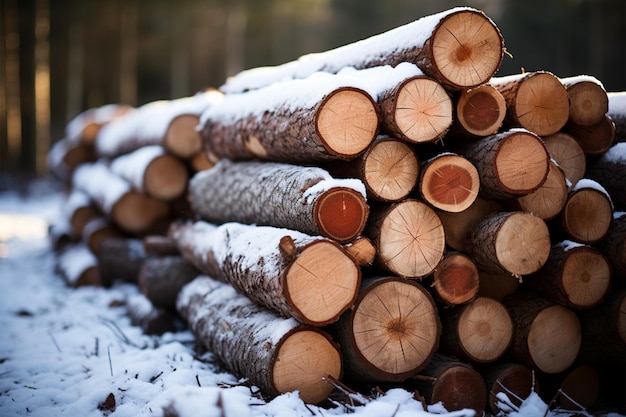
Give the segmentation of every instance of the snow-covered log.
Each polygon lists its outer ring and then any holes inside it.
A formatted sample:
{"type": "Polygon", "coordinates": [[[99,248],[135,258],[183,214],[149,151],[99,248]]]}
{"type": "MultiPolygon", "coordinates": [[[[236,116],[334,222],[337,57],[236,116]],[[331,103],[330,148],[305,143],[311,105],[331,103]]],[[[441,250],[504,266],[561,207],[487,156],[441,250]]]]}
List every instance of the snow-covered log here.
{"type": "Polygon", "coordinates": [[[202,218],[212,223],[218,224],[232,222],[261,225],[297,230],[310,235],[322,235],[342,243],[351,241],[362,232],[369,213],[365,198],[365,188],[358,179],[333,179],[328,172],[321,168],[269,162],[234,162],[227,160],[220,160],[213,168],[198,173],[190,180],[188,197],[193,210],[202,218]]]}
{"type": "Polygon", "coordinates": [[[189,262],[179,255],[169,255],[171,256],[154,257],[147,257],[143,262],[137,278],[137,283],[141,291],[146,297],[155,307],[170,311],[175,310],[177,296],[183,286],[199,275],[199,271],[189,262]]]}
{"type": "Polygon", "coordinates": [[[90,108],[80,113],[74,117],[67,123],[65,131],[65,136],[70,143],[74,144],[81,143],[91,146],[93,145],[101,128],[107,124],[121,117],[128,115],[134,111],[133,107],[122,104],[114,103],[98,107],[90,108]]]}
{"type": "Polygon", "coordinates": [[[322,71],[335,73],[346,67],[365,68],[386,65],[395,66],[403,62],[410,62],[419,66],[425,73],[453,89],[479,85],[489,80],[499,68],[504,55],[504,41],[495,23],[481,11],[466,7],[457,7],[419,19],[388,31],[332,50],[304,55],[297,60],[273,67],[262,67],[243,71],[228,79],[220,88],[225,93],[237,93],[263,87],[279,81],[290,79],[304,78],[315,72],[322,71]]]}
{"type": "Polygon", "coordinates": [[[239,377],[248,379],[249,383],[260,388],[263,394],[273,396],[296,390],[306,403],[319,403],[325,400],[334,388],[326,379],[339,379],[342,374],[342,359],[338,348],[327,333],[315,328],[302,325],[292,318],[285,318],[254,303],[248,298],[238,293],[229,285],[206,276],[199,276],[181,289],[178,297],[177,309],[198,339],[229,371],[239,377]]]}
{"type": "Polygon", "coordinates": [[[607,92],[608,100],[608,108],[607,115],[613,122],[615,126],[615,142],[626,142],[626,91],[607,92]]]}
{"type": "Polygon", "coordinates": [[[93,146],[85,144],[81,142],[72,142],[64,137],[53,144],[47,155],[47,162],[49,171],[60,180],[64,182],[70,182],[74,170],[81,164],[94,161],[95,157],[93,146]]]}
{"type": "Polygon", "coordinates": [[[357,295],[361,277],[361,272],[354,259],[345,252],[335,241],[319,236],[310,236],[297,231],[266,226],[245,225],[238,223],[228,223],[218,226],[202,221],[172,223],[169,234],[176,242],[181,254],[203,273],[226,282],[256,302],[289,317],[293,317],[306,324],[317,326],[322,326],[336,321],[342,313],[350,307],[357,295]]]}
{"type": "Polygon", "coordinates": [[[66,245],[58,254],[56,258],[55,268],[69,287],[92,286],[100,286],[101,282],[97,260],[95,256],[84,243],[79,242],[66,245]]]}

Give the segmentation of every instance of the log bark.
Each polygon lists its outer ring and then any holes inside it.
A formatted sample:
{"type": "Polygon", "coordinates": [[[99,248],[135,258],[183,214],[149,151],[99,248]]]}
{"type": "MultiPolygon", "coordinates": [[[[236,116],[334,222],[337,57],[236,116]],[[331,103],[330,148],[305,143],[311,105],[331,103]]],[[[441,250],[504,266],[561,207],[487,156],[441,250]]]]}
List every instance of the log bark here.
{"type": "Polygon", "coordinates": [[[102,285],[97,259],[85,244],[81,242],[65,246],[57,255],[55,259],[55,269],[63,279],[67,286],[71,287],[92,286],[98,286],[102,285]]]}
{"type": "Polygon", "coordinates": [[[430,287],[431,292],[434,294],[436,300],[447,306],[452,306],[469,302],[477,295],[479,288],[479,272],[474,262],[470,257],[463,253],[454,251],[447,251],[433,272],[430,287]]]}
{"type": "Polygon", "coordinates": [[[169,311],[174,311],[176,306],[176,298],[182,287],[188,283],[201,273],[192,265],[181,256],[175,255],[173,256],[153,257],[149,257],[144,260],[137,276],[137,283],[142,293],[155,307],[169,311]]]}
{"type": "Polygon", "coordinates": [[[229,371],[238,376],[247,378],[252,385],[258,386],[265,395],[274,396],[291,391],[298,390],[301,399],[308,403],[319,403],[327,399],[334,387],[325,380],[329,375],[338,380],[342,373],[342,360],[338,347],[324,331],[302,325],[292,318],[284,318],[254,303],[246,297],[236,292],[231,286],[208,277],[198,277],[183,288],[178,297],[177,309],[198,339],[229,371]]]}
{"type": "Polygon", "coordinates": [[[587,126],[599,123],[605,116],[608,111],[608,98],[606,90],[600,80],[593,76],[585,75],[560,78],[566,89],[569,101],[569,118],[568,123],[576,125],[587,126]]]}
{"type": "Polygon", "coordinates": [[[626,91],[622,91],[620,92],[607,92],[608,100],[608,108],[607,115],[615,125],[615,142],[626,142],[626,91]]]}
{"type": "Polygon", "coordinates": [[[623,186],[626,182],[626,143],[618,143],[613,146],[603,154],[597,157],[589,159],[585,176],[599,183],[609,194],[614,205],[614,209],[618,211],[626,211],[626,187],[623,186]]]}
{"type": "Polygon", "coordinates": [[[566,177],[573,185],[586,175],[587,163],[587,158],[582,148],[576,139],[572,136],[561,131],[554,134],[542,137],[551,158],[555,160],[558,165],[565,173],[566,177]]]}
{"type": "Polygon", "coordinates": [[[537,216],[528,212],[514,211],[512,212],[498,212],[487,215],[477,224],[472,234],[470,254],[480,269],[495,273],[505,271],[517,277],[535,272],[547,261],[551,247],[549,230],[545,222],[537,216]]]}
{"type": "Polygon", "coordinates": [[[161,145],[151,145],[142,147],[127,154],[115,158],[110,165],[111,171],[130,183],[134,190],[157,199],[165,201],[171,201],[181,196],[186,191],[189,175],[187,167],[183,161],[179,158],[167,153],[161,145]]]}
{"type": "Polygon", "coordinates": [[[461,90],[457,94],[453,96],[453,121],[450,130],[445,139],[458,140],[479,139],[479,138],[496,134],[500,129],[504,121],[507,109],[505,100],[501,93],[494,87],[489,84],[483,84],[476,87],[461,90]]]}
{"type": "Polygon", "coordinates": [[[123,282],[137,283],[139,272],[144,261],[149,256],[145,251],[141,239],[124,237],[108,237],[100,242],[99,250],[96,254],[103,283],[108,286],[119,280],[123,282]]]}
{"type": "Polygon", "coordinates": [[[521,285],[520,279],[507,272],[502,271],[498,272],[486,272],[479,269],[479,290],[478,295],[495,299],[501,301],[507,296],[514,293],[521,285]]]}
{"type": "Polygon", "coordinates": [[[582,243],[589,244],[594,244],[602,240],[608,232],[612,221],[614,209],[610,196],[606,190],[597,182],[588,178],[584,178],[578,182],[570,189],[567,200],[561,214],[561,226],[564,232],[569,239],[582,243]]]}
{"type": "Polygon", "coordinates": [[[614,213],[613,220],[608,232],[604,239],[596,245],[608,259],[611,263],[613,271],[613,275],[616,284],[626,283],[626,212],[623,211],[614,213]]]}
{"type": "Polygon", "coordinates": [[[306,324],[317,326],[322,326],[338,320],[339,316],[350,307],[356,298],[362,273],[355,261],[335,241],[319,236],[311,236],[296,231],[278,228],[228,223],[218,226],[201,221],[193,223],[171,223],[170,236],[175,240],[182,255],[202,272],[229,283],[240,292],[247,295],[254,301],[288,317],[293,317],[306,324]]]}
{"type": "Polygon", "coordinates": [[[371,206],[371,214],[365,229],[364,234],[371,239],[377,249],[377,265],[394,274],[407,278],[420,278],[428,275],[433,271],[443,256],[445,248],[445,239],[443,226],[437,214],[425,203],[412,199],[406,199],[401,202],[376,206],[371,206]]]}
{"type": "Polygon", "coordinates": [[[135,294],[135,295],[127,297],[125,305],[132,324],[141,328],[144,334],[149,335],[162,335],[167,332],[175,332],[177,329],[175,316],[170,312],[156,307],[142,294],[135,294]]]}
{"type": "Polygon", "coordinates": [[[487,403],[487,388],[483,377],[468,364],[451,358],[444,354],[438,352],[429,364],[413,379],[417,385],[419,393],[425,398],[427,404],[435,404],[441,402],[444,408],[450,412],[465,409],[474,409],[477,415],[482,415],[487,403]]]}
{"type": "Polygon", "coordinates": [[[588,156],[598,156],[608,151],[615,143],[615,126],[612,120],[606,115],[600,122],[594,125],[585,126],[569,125],[564,128],[564,131],[572,136],[577,140],[583,151],[588,156]]]}
{"type": "Polygon", "coordinates": [[[399,201],[407,197],[416,186],[419,176],[419,159],[414,147],[401,140],[387,136],[379,136],[366,150],[362,155],[349,162],[344,161],[327,164],[326,167],[332,175],[338,178],[359,178],[365,186],[368,200],[391,202],[399,201]]]}
{"type": "Polygon", "coordinates": [[[226,158],[233,160],[259,159],[298,164],[313,164],[329,160],[350,160],[361,154],[372,142],[377,135],[380,119],[378,106],[370,94],[360,88],[354,87],[355,79],[344,76],[331,75],[327,77],[320,77],[277,84],[244,94],[226,95],[222,103],[206,110],[202,115],[200,123],[204,151],[211,161],[226,158]]]}
{"type": "Polygon", "coordinates": [[[440,310],[440,315],[442,326],[441,350],[452,356],[473,363],[484,363],[493,362],[502,357],[511,343],[513,335],[514,324],[507,310],[501,302],[487,297],[479,297],[466,304],[440,310]]]}
{"type": "Polygon", "coordinates": [[[554,74],[546,71],[537,71],[492,78],[490,82],[503,96],[507,104],[507,115],[504,122],[505,127],[522,127],[540,136],[554,134],[564,127],[569,118],[569,101],[566,88],[554,74]]]}
{"type": "Polygon", "coordinates": [[[528,398],[532,392],[538,392],[541,387],[536,378],[533,369],[522,364],[502,360],[486,364],[480,367],[479,371],[485,380],[489,396],[488,402],[490,410],[495,414],[509,412],[511,409],[509,403],[516,407],[520,407],[523,401],[528,398]],[[506,396],[506,399],[501,397],[506,396]]]}
{"type": "Polygon", "coordinates": [[[146,233],[161,220],[168,216],[169,208],[166,203],[147,196],[132,190],[129,183],[113,173],[104,163],[96,162],[81,165],[74,173],[72,183],[75,188],[87,193],[99,210],[124,231],[129,233],[138,235],[146,233]]]}
{"type": "Polygon", "coordinates": [[[475,166],[468,160],[462,156],[448,152],[444,152],[424,162],[420,168],[419,193],[424,200],[436,209],[451,212],[461,212],[465,210],[474,202],[478,195],[480,186],[479,175],[475,166]]]}
{"type": "Polygon", "coordinates": [[[317,71],[336,73],[345,67],[366,68],[387,65],[395,66],[403,62],[413,62],[425,73],[451,88],[461,88],[479,85],[490,79],[499,68],[503,58],[504,46],[502,35],[492,20],[479,10],[468,8],[455,8],[419,19],[415,21],[369,38],[331,50],[319,53],[306,55],[297,60],[274,67],[267,67],[243,71],[230,78],[219,88],[225,93],[237,93],[262,87],[278,80],[305,77],[317,71]]]}
{"type": "Polygon", "coordinates": [[[543,267],[533,274],[526,277],[524,283],[537,292],[559,304],[572,309],[580,309],[591,308],[602,302],[610,290],[612,278],[611,265],[605,256],[597,248],[569,241],[563,241],[552,245],[549,257],[543,267]]]}
{"type": "Polygon", "coordinates": [[[578,355],[582,340],[581,323],[576,314],[570,309],[556,304],[548,299],[530,291],[521,289],[502,300],[515,324],[512,343],[507,353],[509,359],[545,373],[552,374],[562,372],[572,365],[578,355]]]}
{"type": "Polygon", "coordinates": [[[346,313],[328,330],[341,347],[346,378],[354,381],[383,382],[402,381],[415,374],[426,366],[438,347],[441,328],[436,306],[430,294],[418,283],[398,277],[369,277],[364,279],[357,299],[353,308],[346,313]]]}
{"type": "Polygon", "coordinates": [[[464,156],[478,169],[480,181],[480,194],[483,198],[492,199],[509,199],[525,195],[537,189],[545,182],[549,169],[550,156],[542,140],[532,132],[522,129],[513,129],[472,142],[456,152],[464,156]]]}
{"type": "Polygon", "coordinates": [[[540,187],[526,195],[517,198],[513,203],[516,210],[521,210],[534,213],[543,220],[547,221],[556,217],[560,214],[566,203],[569,191],[569,184],[564,172],[555,161],[551,159],[549,166],[548,174],[545,181],[540,187]]]}
{"type": "Polygon", "coordinates": [[[333,239],[341,243],[348,242],[360,235],[363,230],[369,211],[365,198],[365,188],[359,180],[351,179],[333,179],[328,172],[320,168],[268,162],[233,162],[221,159],[213,168],[196,174],[190,182],[188,197],[193,210],[203,219],[216,224],[235,222],[291,229],[312,235],[322,235],[333,239]]]}

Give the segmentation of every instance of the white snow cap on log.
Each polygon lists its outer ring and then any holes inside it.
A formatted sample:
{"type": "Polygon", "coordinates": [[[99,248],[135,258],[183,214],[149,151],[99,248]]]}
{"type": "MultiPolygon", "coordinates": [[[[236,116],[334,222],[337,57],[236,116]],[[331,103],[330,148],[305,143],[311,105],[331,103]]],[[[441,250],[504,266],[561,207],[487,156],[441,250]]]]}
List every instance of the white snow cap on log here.
{"type": "Polygon", "coordinates": [[[237,93],[255,89],[289,79],[302,79],[318,71],[337,72],[343,68],[355,66],[355,63],[372,60],[401,51],[423,46],[440,20],[450,14],[465,10],[477,11],[470,7],[457,7],[435,14],[426,16],[407,24],[368,38],[327,51],[304,55],[296,60],[281,65],[260,67],[245,70],[228,79],[219,89],[226,93],[237,93]]]}
{"type": "Polygon", "coordinates": [[[600,80],[594,76],[590,75],[580,74],[582,75],[578,75],[567,77],[560,77],[560,80],[565,83],[572,84],[580,83],[584,82],[588,82],[596,84],[604,89],[604,86],[600,80]]]}
{"type": "MultiPolygon", "coordinates": [[[[104,125],[116,118],[122,108],[126,107],[119,104],[109,104],[99,107],[86,110],[80,113],[72,119],[70,121],[66,126],[65,134],[69,141],[73,143],[79,142],[84,128],[87,123],[94,123],[104,125]]],[[[135,111],[130,106],[127,110],[129,112],[135,111]]]]}
{"type": "Polygon", "coordinates": [[[131,190],[131,186],[128,182],[112,172],[103,162],[96,162],[92,163],[86,163],[79,166],[75,171],[72,178],[73,186],[89,195],[93,200],[97,200],[101,205],[102,210],[107,213],[111,212],[113,205],[125,194],[131,190]]]}
{"type": "Polygon", "coordinates": [[[155,159],[166,153],[163,147],[159,145],[149,145],[140,148],[127,154],[122,155],[116,158],[111,162],[110,167],[112,172],[129,182],[134,189],[138,190],[142,190],[144,185],[144,174],[149,164],[155,159]]]}
{"type": "Polygon", "coordinates": [[[62,212],[65,218],[69,219],[76,210],[81,207],[86,207],[91,205],[92,201],[88,194],[81,190],[76,188],[73,188],[67,199],[65,201],[63,205],[62,212]]]}
{"type": "Polygon", "coordinates": [[[74,284],[87,269],[92,267],[96,267],[98,263],[96,256],[91,252],[87,245],[81,242],[68,247],[62,252],[58,258],[59,267],[63,272],[70,284],[74,284]]]}
{"type": "MultiPolygon", "coordinates": [[[[610,161],[620,163],[626,163],[626,142],[619,142],[611,147],[604,153],[602,154],[601,158],[606,161],[610,161]]],[[[626,115],[626,99],[625,102],[625,108],[624,110],[626,115]]]]}
{"type": "Polygon", "coordinates": [[[607,94],[609,99],[608,106],[608,114],[617,114],[626,115],[626,91],[621,92],[608,92],[607,94]]]}

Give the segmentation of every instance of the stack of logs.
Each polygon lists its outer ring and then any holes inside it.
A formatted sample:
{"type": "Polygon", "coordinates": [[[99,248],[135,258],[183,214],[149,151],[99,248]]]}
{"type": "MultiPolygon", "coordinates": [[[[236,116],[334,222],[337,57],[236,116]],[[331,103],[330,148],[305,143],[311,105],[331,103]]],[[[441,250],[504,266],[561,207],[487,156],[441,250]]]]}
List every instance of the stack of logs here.
{"type": "Polygon", "coordinates": [[[150,103],[135,109],[117,104],[89,110],[69,122],[66,136],[50,153],[51,170],[70,185],[64,218],[51,230],[58,246],[58,269],[69,285],[110,284],[121,279],[139,284],[143,299],[129,301],[129,311],[146,332],[172,331],[180,318],[228,370],[247,379],[269,397],[297,389],[305,402],[333,404],[333,393],[399,386],[412,391],[428,405],[441,401],[448,411],[466,408],[495,413],[513,409],[534,390],[563,409],[592,407],[623,387],[626,336],[625,265],[626,92],[608,92],[594,76],[559,77],[545,70],[495,77],[506,49],[497,26],[479,10],[457,7],[338,49],[310,55],[284,65],[242,71],[217,89],[177,100],[150,103]]]}

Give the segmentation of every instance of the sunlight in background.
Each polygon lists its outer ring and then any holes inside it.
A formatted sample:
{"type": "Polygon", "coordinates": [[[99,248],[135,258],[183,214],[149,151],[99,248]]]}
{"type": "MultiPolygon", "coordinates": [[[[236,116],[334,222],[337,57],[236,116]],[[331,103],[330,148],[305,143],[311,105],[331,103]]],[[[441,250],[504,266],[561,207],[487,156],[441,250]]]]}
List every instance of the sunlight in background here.
{"type": "Polygon", "coordinates": [[[12,239],[19,239],[24,240],[36,238],[45,238],[48,233],[48,224],[41,216],[35,215],[11,214],[0,214],[0,258],[5,258],[9,256],[9,247],[8,242],[12,239]]]}

